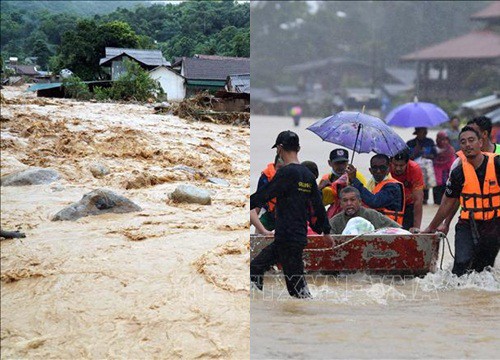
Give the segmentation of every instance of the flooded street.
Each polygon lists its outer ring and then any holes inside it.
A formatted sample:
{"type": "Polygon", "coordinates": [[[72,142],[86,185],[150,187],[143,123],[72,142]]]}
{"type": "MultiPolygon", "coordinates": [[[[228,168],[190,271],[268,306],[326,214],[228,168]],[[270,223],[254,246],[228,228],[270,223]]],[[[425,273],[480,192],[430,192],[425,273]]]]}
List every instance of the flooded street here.
{"type": "Polygon", "coordinates": [[[55,169],[61,176],[61,180],[45,185],[1,187],[1,229],[23,231],[26,239],[1,240],[1,358],[136,358],[249,358],[248,246],[249,128],[186,121],[171,115],[156,115],[150,105],[84,102],[65,99],[37,98],[19,88],[6,87],[1,91],[7,102],[2,104],[1,133],[1,173],[5,175],[34,166],[55,169]],[[132,200],[143,209],[137,212],[84,217],[74,221],[51,221],[52,216],[64,207],[81,199],[84,194],[99,188],[109,189],[132,200]],[[188,183],[208,190],[212,198],[211,206],[173,202],[167,197],[178,185],[188,183]],[[109,175],[95,178],[89,169],[95,161],[109,168],[109,175]],[[225,178],[231,186],[209,183],[205,177],[225,178]],[[198,170],[197,176],[175,167],[180,165],[198,170]]]}
{"type": "MultiPolygon", "coordinates": [[[[452,259],[447,249],[443,261],[443,269],[422,279],[418,278],[385,277],[356,274],[335,277],[308,275],[308,282],[314,299],[308,301],[291,299],[286,292],[283,278],[276,273],[270,273],[265,279],[264,292],[251,290],[251,359],[391,358],[498,358],[500,319],[500,267],[498,258],[494,271],[468,275],[458,279],[450,273],[452,259]]],[[[251,115],[251,192],[255,191],[260,173],[267,163],[274,161],[275,150],[271,148],[278,133],[283,130],[297,131],[301,141],[300,161],[311,160],[317,162],[321,175],[329,171],[327,161],[329,153],[336,145],[324,142],[305,128],[318,119],[303,119],[299,128],[294,127],[291,118],[251,115]]],[[[369,160],[373,154],[355,154],[354,164],[365,176],[369,175],[369,160]]],[[[423,226],[427,226],[437,210],[437,205],[428,205],[424,207],[423,226]]],[[[407,141],[414,137],[412,129],[398,129],[396,131],[407,141]]],[[[449,238],[453,249],[454,228],[455,220],[450,229],[449,238]]],[[[438,130],[429,130],[429,137],[434,139],[438,130]]],[[[429,199],[432,204],[432,191],[429,199]]]]}

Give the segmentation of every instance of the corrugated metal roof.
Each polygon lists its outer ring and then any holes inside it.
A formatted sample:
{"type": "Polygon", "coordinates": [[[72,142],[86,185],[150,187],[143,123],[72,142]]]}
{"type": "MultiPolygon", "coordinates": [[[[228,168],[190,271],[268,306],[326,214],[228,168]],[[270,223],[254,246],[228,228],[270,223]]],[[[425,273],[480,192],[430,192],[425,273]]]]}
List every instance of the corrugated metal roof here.
{"type": "Polygon", "coordinates": [[[232,88],[227,90],[240,93],[250,93],[250,74],[235,74],[233,75],[229,75],[228,77],[228,81],[232,88]]]}
{"type": "Polygon", "coordinates": [[[250,58],[235,58],[213,59],[187,58],[183,59],[184,76],[190,80],[222,80],[225,82],[228,75],[233,74],[237,74],[250,73],[250,58]]]}
{"type": "Polygon", "coordinates": [[[500,96],[496,94],[495,94],[463,103],[461,105],[462,108],[466,108],[474,110],[478,110],[485,109],[495,106],[500,106],[500,96]]]}
{"type": "Polygon", "coordinates": [[[101,58],[99,64],[102,65],[108,62],[113,59],[122,55],[126,55],[146,65],[151,66],[158,66],[162,65],[169,66],[171,65],[163,56],[160,50],[152,50],[134,49],[120,48],[106,47],[105,50],[106,58],[101,58]]]}
{"type": "Polygon", "coordinates": [[[412,53],[402,56],[401,60],[405,61],[428,60],[472,59],[492,59],[500,57],[500,34],[487,30],[475,31],[465,35],[434,45],[412,53]]]}
{"type": "Polygon", "coordinates": [[[354,66],[362,68],[370,68],[370,64],[360,61],[350,59],[342,57],[331,57],[323,59],[310,61],[304,63],[287,66],[284,68],[284,72],[293,73],[299,73],[326,67],[330,70],[337,65],[345,65],[354,66]]]}
{"type": "Polygon", "coordinates": [[[500,124],[500,107],[498,107],[498,108],[484,115],[490,118],[493,124],[500,124]]]}
{"type": "Polygon", "coordinates": [[[186,81],[187,85],[196,86],[205,86],[222,87],[225,85],[225,81],[217,80],[188,80],[186,81]]]}
{"type": "Polygon", "coordinates": [[[35,91],[48,89],[60,87],[63,84],[59,82],[57,83],[44,83],[31,85],[26,91],[32,92],[35,91]]]}
{"type": "MultiPolygon", "coordinates": [[[[46,83],[34,84],[29,87],[25,90],[32,92],[40,90],[44,90],[48,89],[55,88],[62,86],[64,84],[61,82],[55,82],[53,83],[46,83]]],[[[84,81],[81,83],[90,84],[106,84],[111,82],[108,80],[96,80],[94,81],[84,81]]]]}
{"type": "Polygon", "coordinates": [[[493,1],[489,6],[474,14],[469,18],[476,20],[480,20],[499,19],[500,17],[500,1],[493,1]]]}

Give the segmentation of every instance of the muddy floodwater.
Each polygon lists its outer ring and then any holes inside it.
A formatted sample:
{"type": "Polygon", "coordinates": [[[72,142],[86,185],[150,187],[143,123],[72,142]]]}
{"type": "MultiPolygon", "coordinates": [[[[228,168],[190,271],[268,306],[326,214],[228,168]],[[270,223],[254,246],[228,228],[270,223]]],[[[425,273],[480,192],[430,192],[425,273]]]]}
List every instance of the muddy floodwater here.
{"type": "MultiPolygon", "coordinates": [[[[351,274],[334,277],[309,274],[308,281],[314,300],[296,300],[289,297],[284,286],[284,279],[277,273],[269,272],[264,281],[264,292],[251,290],[251,335],[250,350],[252,359],[266,359],[389,358],[482,358],[495,359],[499,358],[500,338],[500,260],[497,256],[495,268],[490,272],[465,276],[459,279],[451,274],[452,258],[447,249],[443,261],[443,269],[422,278],[379,276],[370,276],[363,274],[351,274]]],[[[294,127],[291,118],[253,115],[251,121],[251,192],[255,191],[260,173],[268,163],[273,161],[276,150],[271,148],[278,133],[283,130],[297,131],[301,141],[300,161],[311,160],[317,162],[321,175],[329,171],[327,161],[329,153],[336,145],[324,142],[305,128],[318,119],[303,119],[299,127],[294,127]]],[[[373,154],[355,154],[354,164],[365,176],[369,175],[369,160],[373,154]]],[[[424,206],[423,227],[428,226],[438,207],[432,204],[432,191],[429,205],[424,206]]],[[[412,129],[395,128],[406,142],[414,137],[412,129]]],[[[455,220],[448,236],[453,251],[454,226],[455,220]]],[[[434,139],[438,130],[431,129],[428,136],[434,139]]]]}
{"type": "Polygon", "coordinates": [[[249,358],[248,212],[249,186],[249,128],[186,121],[170,115],[156,115],[152,106],[135,104],[99,103],[37,98],[19,88],[7,87],[2,90],[1,127],[1,174],[6,175],[33,166],[55,169],[61,176],[61,180],[45,185],[1,187],[1,228],[7,230],[20,230],[26,234],[26,239],[1,240],[1,358],[55,358],[59,359],[104,358],[148,359],[157,358],[249,358]],[[130,199],[143,209],[138,212],[84,217],[74,221],[50,221],[51,217],[64,207],[81,199],[85,193],[103,187],[130,199]],[[168,195],[180,184],[191,184],[210,191],[212,205],[178,204],[169,200],[168,195]],[[90,170],[96,162],[108,169],[110,174],[95,178],[90,170]],[[208,177],[223,178],[230,186],[207,182],[208,177]]]}

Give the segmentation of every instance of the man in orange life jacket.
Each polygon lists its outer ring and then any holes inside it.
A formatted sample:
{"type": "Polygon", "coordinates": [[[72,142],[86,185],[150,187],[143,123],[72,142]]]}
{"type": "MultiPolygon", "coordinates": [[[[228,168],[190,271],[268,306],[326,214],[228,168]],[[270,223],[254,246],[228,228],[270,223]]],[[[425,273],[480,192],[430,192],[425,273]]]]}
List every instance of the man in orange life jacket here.
{"type": "MultiPolygon", "coordinates": [[[[256,227],[258,233],[266,235],[270,235],[272,230],[274,230],[275,226],[275,211],[276,199],[274,198],[267,203],[264,207],[265,213],[258,217],[261,209],[259,208],[253,209],[251,213],[251,220],[252,224],[256,227]],[[257,215],[252,214],[254,211],[257,215]]],[[[274,177],[277,171],[283,166],[283,161],[277,154],[275,157],[274,163],[269,163],[265,169],[262,172],[258,182],[257,190],[268,184],[274,177]]]]}
{"type": "Polygon", "coordinates": [[[408,151],[402,151],[394,156],[391,160],[391,176],[404,185],[405,197],[405,209],[403,221],[403,229],[409,230],[411,232],[416,232],[420,230],[423,210],[423,193],[424,185],[423,174],[419,165],[410,158],[408,151]]]}
{"type": "MultiPolygon", "coordinates": [[[[468,121],[466,125],[471,127],[478,132],[479,136],[482,141],[481,151],[485,153],[492,153],[500,155],[500,144],[493,143],[490,138],[491,131],[492,125],[491,119],[485,116],[479,116],[468,121]]],[[[459,203],[457,203],[455,208],[451,210],[446,218],[443,223],[438,226],[437,230],[446,234],[448,233],[450,225],[459,207],[459,203]]],[[[456,153],[457,157],[450,168],[450,173],[466,158],[462,150],[460,150],[456,153]]]]}
{"type": "Polygon", "coordinates": [[[461,208],[460,218],[455,229],[455,258],[452,272],[460,276],[471,270],[481,271],[488,266],[493,266],[500,247],[500,157],[494,154],[480,152],[484,142],[475,128],[466,125],[461,131],[459,138],[462,152],[465,157],[462,161],[451,173],[446,188],[445,195],[441,204],[433,219],[424,232],[435,232],[444,219],[460,204],[461,208]]]}
{"type": "Polygon", "coordinates": [[[405,209],[404,188],[403,184],[391,177],[390,172],[390,161],[389,157],[383,154],[377,154],[370,159],[370,171],[373,177],[368,183],[366,188],[356,177],[356,169],[351,163],[347,168],[347,172],[349,179],[351,185],[360,191],[363,203],[369,207],[375,209],[402,225],[405,209]]]}

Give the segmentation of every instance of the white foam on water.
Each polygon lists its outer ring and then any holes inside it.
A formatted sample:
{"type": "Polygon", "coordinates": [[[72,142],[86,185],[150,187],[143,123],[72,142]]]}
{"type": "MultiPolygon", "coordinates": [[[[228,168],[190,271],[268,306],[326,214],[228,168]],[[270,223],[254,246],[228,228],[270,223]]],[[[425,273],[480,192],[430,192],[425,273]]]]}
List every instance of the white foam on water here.
{"type": "Polygon", "coordinates": [[[406,299],[406,295],[397,290],[394,286],[388,285],[380,283],[369,285],[351,285],[345,288],[333,288],[327,285],[318,286],[318,287],[309,285],[311,293],[315,300],[325,301],[342,304],[357,305],[368,305],[372,304],[387,305],[389,301],[400,301],[406,299]]]}
{"type": "Polygon", "coordinates": [[[423,278],[417,278],[416,281],[422,291],[429,292],[438,290],[441,291],[445,291],[465,289],[471,289],[495,292],[500,291],[500,269],[496,268],[490,268],[489,270],[478,273],[476,272],[472,272],[459,277],[451,273],[451,270],[438,270],[437,272],[428,274],[423,278]]]}

